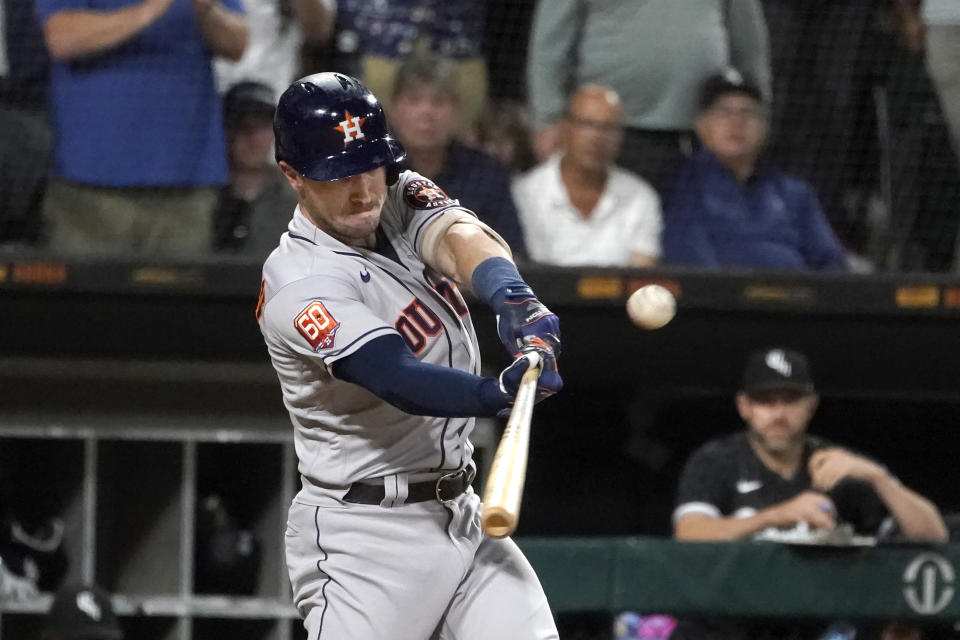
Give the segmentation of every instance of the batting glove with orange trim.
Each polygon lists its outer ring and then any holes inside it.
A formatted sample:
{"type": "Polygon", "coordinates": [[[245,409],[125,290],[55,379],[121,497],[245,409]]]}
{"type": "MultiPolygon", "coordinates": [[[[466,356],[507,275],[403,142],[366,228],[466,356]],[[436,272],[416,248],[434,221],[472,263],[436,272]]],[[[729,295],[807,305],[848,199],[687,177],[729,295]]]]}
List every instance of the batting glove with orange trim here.
{"type": "Polygon", "coordinates": [[[525,347],[527,338],[535,337],[543,341],[552,350],[554,357],[559,357],[561,351],[559,318],[540,302],[527,286],[508,291],[497,302],[496,306],[498,335],[502,343],[509,353],[516,355],[525,347]]]}
{"type": "MultiPolygon", "coordinates": [[[[499,377],[499,385],[501,392],[508,396],[511,400],[515,397],[523,376],[531,365],[528,354],[537,353],[541,360],[542,366],[539,378],[535,402],[539,402],[561,390],[564,385],[558,371],[555,354],[548,344],[536,337],[528,337],[526,345],[521,349],[516,358],[509,366],[502,371],[499,377]]],[[[510,408],[500,412],[501,418],[509,414],[510,408]]]]}

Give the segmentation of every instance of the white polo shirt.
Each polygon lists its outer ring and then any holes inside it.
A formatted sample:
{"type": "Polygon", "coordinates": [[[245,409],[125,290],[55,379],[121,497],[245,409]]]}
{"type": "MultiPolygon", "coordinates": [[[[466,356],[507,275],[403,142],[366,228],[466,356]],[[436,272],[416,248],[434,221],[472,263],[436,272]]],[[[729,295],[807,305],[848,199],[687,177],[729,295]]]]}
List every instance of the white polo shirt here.
{"type": "Polygon", "coordinates": [[[611,168],[605,189],[590,216],[586,218],[573,206],[560,176],[561,153],[556,155],[514,180],[513,194],[519,215],[529,256],[534,262],[564,266],[592,265],[597,266],[628,266],[632,254],[637,253],[657,258],[660,254],[660,237],[662,226],[660,200],[655,190],[638,176],[620,167],[611,168]]]}

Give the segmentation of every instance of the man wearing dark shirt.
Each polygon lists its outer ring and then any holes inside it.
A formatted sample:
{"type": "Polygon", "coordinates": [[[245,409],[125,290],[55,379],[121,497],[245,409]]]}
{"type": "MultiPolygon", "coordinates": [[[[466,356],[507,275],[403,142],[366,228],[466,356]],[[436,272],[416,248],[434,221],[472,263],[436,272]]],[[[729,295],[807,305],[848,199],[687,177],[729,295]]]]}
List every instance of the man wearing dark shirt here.
{"type": "Polygon", "coordinates": [[[417,52],[405,58],[397,72],[396,82],[387,114],[394,132],[407,151],[406,163],[409,168],[431,179],[447,192],[458,194],[459,201],[500,234],[510,247],[515,257],[524,258],[526,253],[522,232],[510,190],[510,172],[490,155],[462,144],[455,139],[455,134],[459,102],[456,80],[456,68],[450,60],[429,53],[417,52]]]}
{"type": "MultiPolygon", "coordinates": [[[[914,540],[946,541],[947,531],[938,509],[929,500],[905,487],[879,463],[806,433],[820,398],[814,390],[808,359],[799,352],[777,348],[753,352],[746,366],[741,390],[736,397],[737,408],[747,430],[712,440],[698,449],[689,459],[680,479],[673,516],[674,538],[681,540],[729,540],[757,537],[788,541],[809,541],[823,535],[883,535],[894,525],[903,537],[914,540]]],[[[719,619],[703,620],[681,620],[673,637],[682,640],[723,637],[750,640],[842,637],[820,632],[817,624],[751,624],[719,619]]]]}
{"type": "Polygon", "coordinates": [[[664,200],[663,263],[717,268],[740,267],[782,269],[845,270],[846,266],[844,251],[834,234],[811,187],[804,182],[779,170],[762,156],[769,132],[767,107],[758,88],[732,69],[725,74],[712,77],[704,84],[695,132],[703,147],[683,166],[676,181],[664,200]]]}
{"type": "Polygon", "coordinates": [[[877,534],[889,514],[903,536],[913,540],[942,541],[947,539],[946,527],[936,506],[898,481],[885,467],[870,459],[807,434],[807,428],[820,400],[813,387],[808,361],[802,353],[784,349],[771,349],[755,352],[748,361],[741,390],[736,397],[737,408],[747,427],[745,432],[712,440],[693,453],[681,475],[673,518],[675,538],[682,540],[730,540],[754,536],[772,529],[829,530],[845,522],[860,534],[877,534]]]}

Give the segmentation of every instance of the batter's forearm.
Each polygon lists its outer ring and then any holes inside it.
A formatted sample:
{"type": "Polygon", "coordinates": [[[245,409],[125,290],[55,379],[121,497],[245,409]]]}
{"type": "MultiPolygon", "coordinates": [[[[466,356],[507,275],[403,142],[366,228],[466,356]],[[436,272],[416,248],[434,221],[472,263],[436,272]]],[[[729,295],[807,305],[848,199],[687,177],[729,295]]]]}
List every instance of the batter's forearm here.
{"type": "Polygon", "coordinates": [[[512,262],[511,254],[498,242],[489,236],[481,227],[471,224],[454,224],[446,231],[438,252],[438,270],[453,281],[460,287],[473,292],[472,277],[477,266],[489,258],[503,258],[512,262]]]}
{"type": "Polygon", "coordinates": [[[398,335],[390,335],[373,339],[354,353],[333,363],[332,372],[336,378],[361,386],[383,400],[409,414],[442,417],[491,417],[509,406],[510,399],[500,389],[497,381],[453,368],[440,366],[418,360],[398,335]]]}

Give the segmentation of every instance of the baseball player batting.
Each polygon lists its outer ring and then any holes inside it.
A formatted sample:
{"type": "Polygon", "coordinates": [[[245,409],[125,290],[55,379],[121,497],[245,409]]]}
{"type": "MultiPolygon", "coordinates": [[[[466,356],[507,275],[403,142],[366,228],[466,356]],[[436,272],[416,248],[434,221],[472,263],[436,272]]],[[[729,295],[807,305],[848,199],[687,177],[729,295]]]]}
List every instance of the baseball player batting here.
{"type": "Polygon", "coordinates": [[[297,80],[281,95],[275,117],[276,159],[299,200],[288,229],[264,265],[257,316],[294,428],[302,487],[290,508],[286,533],[286,555],[295,601],[311,640],[355,640],[359,638],[489,640],[558,638],[551,612],[535,573],[512,540],[488,538],[480,531],[480,500],[469,486],[475,472],[470,438],[475,416],[503,415],[509,408],[533,352],[544,362],[537,394],[540,400],[563,387],[555,362],[560,350],[558,321],[520,277],[505,241],[429,179],[399,167],[405,152],[389,133],[379,100],[359,80],[337,73],[320,73],[297,80]],[[466,288],[492,307],[498,317],[498,334],[514,360],[497,378],[480,377],[480,354],[469,311],[459,290],[466,288]]]}

